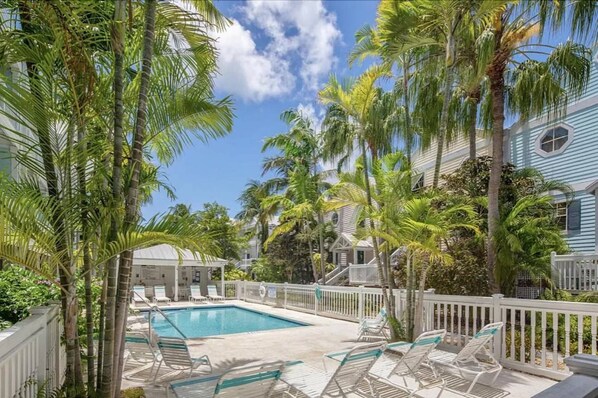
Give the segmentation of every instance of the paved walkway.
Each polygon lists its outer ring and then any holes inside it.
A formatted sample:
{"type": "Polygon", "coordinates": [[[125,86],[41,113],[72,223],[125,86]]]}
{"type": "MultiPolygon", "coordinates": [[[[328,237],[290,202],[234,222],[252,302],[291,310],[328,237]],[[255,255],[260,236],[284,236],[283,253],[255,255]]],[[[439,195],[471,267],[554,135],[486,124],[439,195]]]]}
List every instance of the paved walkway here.
{"type": "MultiPolygon", "coordinates": [[[[256,361],[279,360],[300,360],[310,365],[323,369],[322,354],[329,352],[349,349],[356,344],[357,323],[315,316],[310,314],[239,301],[227,301],[227,304],[234,304],[309,324],[309,326],[267,331],[218,336],[189,340],[188,343],[192,356],[208,355],[213,363],[215,373],[219,373],[231,367],[244,365],[256,361]]],[[[503,370],[494,387],[479,385],[475,387],[470,397],[497,398],[510,395],[515,398],[528,398],[556,383],[551,380],[513,371],[503,370]]],[[[461,379],[449,375],[446,377],[448,386],[442,397],[461,397],[469,385],[461,379]]],[[[123,388],[134,386],[143,386],[148,398],[162,398],[166,396],[164,387],[153,386],[148,382],[135,382],[123,380],[123,388]]],[[[401,397],[395,390],[381,388],[382,397],[401,397]]],[[[423,397],[436,397],[438,389],[418,394],[423,397]]],[[[190,305],[187,303],[179,303],[179,305],[190,305]]],[[[166,373],[161,371],[160,377],[166,373]]]]}

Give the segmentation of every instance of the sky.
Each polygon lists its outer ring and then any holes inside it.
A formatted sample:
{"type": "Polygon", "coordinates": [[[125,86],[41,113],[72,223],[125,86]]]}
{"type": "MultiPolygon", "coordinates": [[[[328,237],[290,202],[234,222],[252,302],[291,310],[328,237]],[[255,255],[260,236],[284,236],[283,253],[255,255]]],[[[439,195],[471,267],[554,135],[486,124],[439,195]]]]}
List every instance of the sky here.
{"type": "Polygon", "coordinates": [[[264,138],[285,132],[285,125],[278,119],[283,110],[297,108],[317,121],[322,119],[324,109],[317,103],[317,93],[332,72],[340,77],[360,74],[364,66],[348,67],[347,58],[354,44],[354,33],[364,25],[374,23],[377,0],[309,0],[301,2],[277,0],[227,1],[215,1],[219,9],[233,22],[225,32],[219,33],[216,45],[220,53],[218,63],[220,73],[215,80],[217,99],[229,95],[233,98],[235,119],[232,131],[228,136],[206,143],[197,142],[185,150],[172,165],[161,169],[169,184],[174,187],[177,198],[173,203],[164,192],[155,192],[152,202],[143,207],[143,216],[147,218],[166,211],[177,202],[191,205],[192,210],[200,210],[206,202],[217,202],[228,208],[232,217],[241,209],[237,199],[249,180],[261,178],[261,166],[264,154],[260,153],[264,138]]]}

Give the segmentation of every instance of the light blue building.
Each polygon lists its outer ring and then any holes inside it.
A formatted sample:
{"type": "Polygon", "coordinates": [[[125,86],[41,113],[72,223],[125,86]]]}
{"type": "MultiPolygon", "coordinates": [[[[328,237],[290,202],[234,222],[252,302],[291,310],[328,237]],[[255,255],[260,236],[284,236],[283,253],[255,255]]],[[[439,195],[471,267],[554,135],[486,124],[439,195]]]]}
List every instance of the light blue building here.
{"type": "Polygon", "coordinates": [[[575,193],[574,199],[567,203],[562,195],[555,193],[555,211],[572,252],[595,252],[598,245],[598,203],[597,199],[598,191],[598,53],[592,63],[591,78],[586,91],[582,97],[577,100],[569,102],[565,115],[542,116],[523,123],[517,123],[511,127],[506,146],[508,160],[519,167],[534,167],[540,171],[549,179],[565,182],[572,186],[575,193]]]}

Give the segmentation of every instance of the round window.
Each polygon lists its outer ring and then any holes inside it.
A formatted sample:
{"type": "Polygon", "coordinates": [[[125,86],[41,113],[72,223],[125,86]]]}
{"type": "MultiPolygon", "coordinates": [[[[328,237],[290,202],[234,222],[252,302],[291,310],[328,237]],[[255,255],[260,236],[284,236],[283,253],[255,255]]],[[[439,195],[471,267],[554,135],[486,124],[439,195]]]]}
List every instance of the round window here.
{"type": "Polygon", "coordinates": [[[332,220],[333,225],[337,225],[339,220],[339,216],[338,213],[334,212],[331,217],[331,222],[332,220]]]}

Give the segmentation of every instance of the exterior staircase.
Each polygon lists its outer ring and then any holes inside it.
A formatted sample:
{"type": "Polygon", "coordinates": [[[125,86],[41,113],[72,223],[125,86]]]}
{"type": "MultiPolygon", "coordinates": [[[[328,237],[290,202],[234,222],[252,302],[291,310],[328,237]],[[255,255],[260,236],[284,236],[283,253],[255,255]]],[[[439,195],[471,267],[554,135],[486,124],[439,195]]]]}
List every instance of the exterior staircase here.
{"type": "MultiPolygon", "coordinates": [[[[348,281],[348,277],[349,267],[341,267],[337,267],[326,275],[326,285],[335,285],[339,286],[342,285],[346,285],[348,281]]],[[[319,279],[318,283],[322,284],[324,279],[319,279]]]]}

